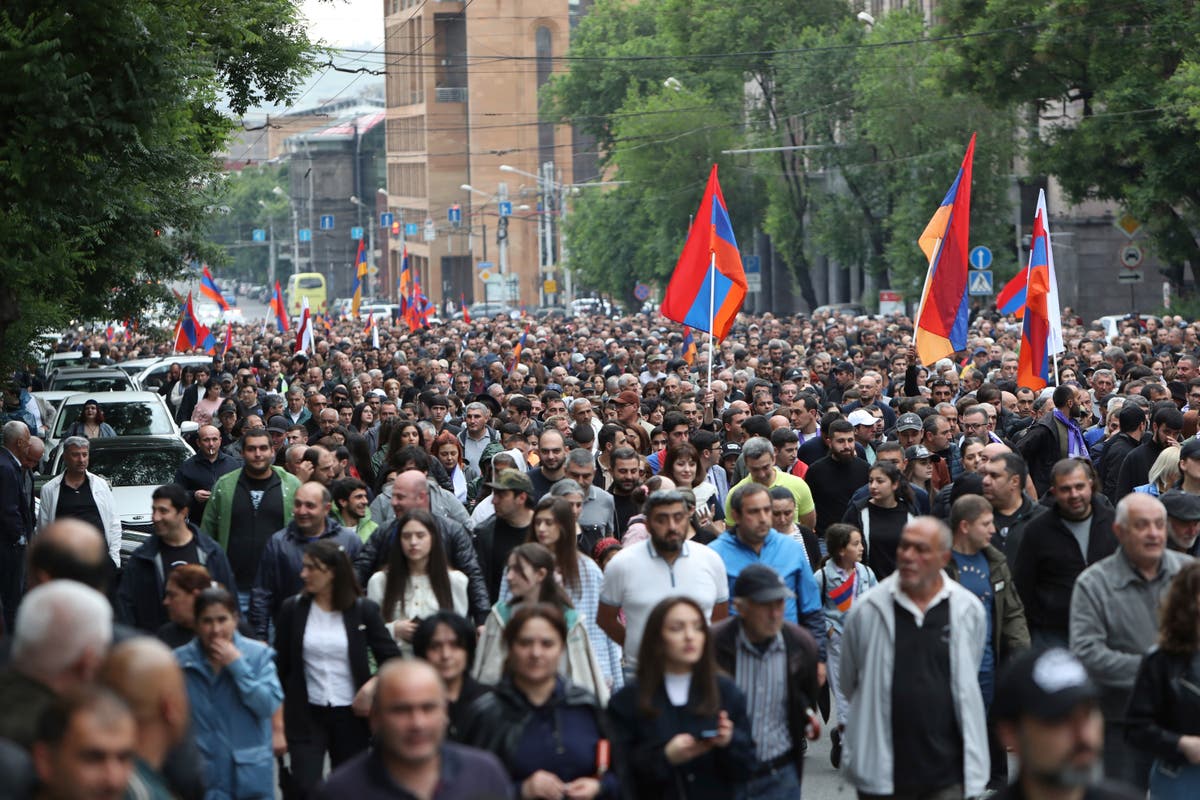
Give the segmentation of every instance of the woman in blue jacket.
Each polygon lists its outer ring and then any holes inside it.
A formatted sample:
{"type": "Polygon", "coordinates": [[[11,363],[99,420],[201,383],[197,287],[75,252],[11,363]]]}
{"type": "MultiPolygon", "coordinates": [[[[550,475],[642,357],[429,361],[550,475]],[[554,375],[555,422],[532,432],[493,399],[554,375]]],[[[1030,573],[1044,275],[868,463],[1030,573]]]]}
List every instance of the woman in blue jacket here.
{"type": "Polygon", "coordinates": [[[239,615],[237,598],[223,588],[209,588],[196,597],[196,639],[175,651],[185,676],[192,713],[193,730],[205,763],[205,800],[237,800],[274,797],[274,765],[271,717],[284,698],[270,647],[237,633],[239,615]]]}
{"type": "Polygon", "coordinates": [[[638,658],[636,679],[612,696],[608,709],[613,729],[614,763],[622,773],[624,796],[638,800],[725,800],[736,796],[750,777],[756,758],[744,696],[733,681],[718,674],[714,646],[704,614],[694,601],[681,595],[662,600],[648,616],[638,658]]]}

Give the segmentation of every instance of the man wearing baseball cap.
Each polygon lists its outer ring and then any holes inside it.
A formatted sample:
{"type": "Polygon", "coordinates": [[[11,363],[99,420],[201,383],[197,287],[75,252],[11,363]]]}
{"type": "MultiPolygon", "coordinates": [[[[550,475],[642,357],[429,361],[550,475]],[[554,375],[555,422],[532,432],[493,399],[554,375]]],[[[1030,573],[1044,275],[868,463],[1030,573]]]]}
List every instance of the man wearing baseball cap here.
{"type": "Polygon", "coordinates": [[[1090,679],[1082,663],[1070,652],[1062,648],[1027,651],[1018,656],[1000,673],[991,714],[997,734],[1006,748],[1017,755],[1019,765],[1016,780],[993,797],[997,800],[1131,800],[1139,795],[1120,787],[1102,784],[1102,755],[1105,724],[1099,708],[1099,689],[1090,679]]]}
{"type": "Polygon", "coordinates": [[[923,421],[918,414],[910,412],[901,415],[897,420],[895,429],[898,440],[904,448],[920,444],[923,438],[923,421]]]}
{"type": "Polygon", "coordinates": [[[813,711],[818,685],[818,648],[811,632],[785,619],[784,608],[794,594],[771,567],[759,563],[744,567],[733,584],[733,601],[738,614],[713,625],[712,632],[718,665],[733,678],[746,697],[748,714],[756,744],[757,764],[743,794],[747,797],[800,797],[806,741],[819,736],[819,724],[813,711]]]}
{"type": "Polygon", "coordinates": [[[505,470],[496,474],[487,485],[491,488],[495,515],[475,531],[475,547],[491,604],[495,604],[499,598],[501,579],[506,567],[509,555],[513,548],[525,542],[532,530],[534,488],[529,475],[519,470],[505,470]]]}
{"type": "Polygon", "coordinates": [[[850,412],[847,419],[854,428],[856,443],[864,449],[868,464],[875,464],[876,454],[873,446],[874,434],[874,427],[877,421],[875,417],[868,411],[860,408],[850,412]]]}

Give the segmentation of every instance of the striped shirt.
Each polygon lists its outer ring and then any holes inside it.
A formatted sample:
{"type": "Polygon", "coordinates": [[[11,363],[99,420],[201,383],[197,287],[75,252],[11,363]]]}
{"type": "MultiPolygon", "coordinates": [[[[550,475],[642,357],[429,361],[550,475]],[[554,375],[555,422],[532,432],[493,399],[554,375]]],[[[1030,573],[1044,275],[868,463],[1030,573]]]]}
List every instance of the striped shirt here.
{"type": "Polygon", "coordinates": [[[793,748],[787,718],[787,654],[782,634],[778,633],[764,651],[746,639],[744,628],[739,627],[734,680],[746,697],[753,738],[756,744],[758,761],[765,763],[784,755],[793,748]]]}

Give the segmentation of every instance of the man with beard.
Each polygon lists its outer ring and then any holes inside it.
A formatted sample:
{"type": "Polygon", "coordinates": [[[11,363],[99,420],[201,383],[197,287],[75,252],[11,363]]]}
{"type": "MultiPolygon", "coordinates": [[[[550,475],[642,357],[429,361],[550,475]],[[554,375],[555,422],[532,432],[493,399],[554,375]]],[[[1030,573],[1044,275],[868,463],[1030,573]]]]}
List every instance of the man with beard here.
{"type": "Polygon", "coordinates": [[[1167,547],[1173,551],[1185,553],[1194,557],[1200,554],[1200,547],[1197,543],[1200,535],[1200,495],[1190,494],[1173,488],[1158,497],[1166,509],[1168,518],[1167,538],[1167,547]]]}
{"type": "Polygon", "coordinates": [[[1034,650],[1021,654],[1001,674],[991,712],[998,736],[1007,749],[1017,755],[1019,771],[1015,781],[995,795],[995,800],[1130,800],[1139,796],[1126,789],[1101,784],[1103,773],[1101,758],[1104,736],[1104,721],[1098,706],[1099,691],[1089,678],[1085,667],[1067,650],[1056,648],[1044,651],[1034,650]]]}
{"type": "Polygon", "coordinates": [[[629,447],[619,447],[612,451],[611,458],[613,482],[610,488],[613,496],[616,515],[616,531],[618,538],[623,537],[628,527],[630,518],[641,512],[632,496],[633,492],[641,482],[640,461],[635,450],[629,447]]]}
{"type": "Polygon", "coordinates": [[[1133,491],[1134,487],[1142,485],[1148,482],[1149,469],[1164,449],[1179,444],[1183,425],[1183,414],[1169,402],[1152,407],[1150,418],[1151,436],[1142,436],[1139,445],[1131,450],[1120,466],[1114,497],[1118,500],[1133,491]]]}
{"type": "Polygon", "coordinates": [[[695,601],[713,623],[728,616],[729,586],[723,560],[706,546],[687,540],[689,512],[682,494],[674,490],[652,492],[645,503],[646,523],[650,537],[648,541],[624,549],[609,562],[605,571],[596,623],[614,641],[623,646],[626,669],[634,667],[646,621],[654,607],[667,596],[683,595],[695,601]],[[625,617],[624,624],[619,617],[623,610],[625,617]]]}
{"type": "Polygon", "coordinates": [[[826,427],[821,433],[827,436],[829,451],[827,455],[813,463],[806,473],[805,481],[810,489],[816,508],[816,534],[822,538],[827,527],[841,520],[855,490],[866,483],[870,468],[866,461],[856,456],[854,426],[848,421],[839,419],[826,427]]]}
{"type": "Polygon", "coordinates": [[[531,501],[535,504],[548,493],[554,484],[565,477],[566,445],[563,435],[556,429],[548,429],[541,433],[538,441],[539,465],[529,470],[528,475],[532,485],[531,501]]]}
{"type": "Polygon", "coordinates": [[[1024,605],[1032,642],[1036,647],[1063,646],[1067,645],[1071,596],[1077,579],[1086,567],[1112,554],[1118,545],[1113,533],[1114,512],[1109,506],[1093,502],[1093,472],[1089,464],[1075,459],[1063,459],[1053,466],[1051,476],[1054,505],[1028,522],[1013,563],[1013,579],[1024,605]]]}
{"type": "Polygon", "coordinates": [[[1070,457],[1088,458],[1087,446],[1077,420],[1080,415],[1077,394],[1072,386],[1058,386],[1051,397],[1054,408],[1032,425],[1029,431],[1018,443],[1018,450],[1029,466],[1029,472],[1039,495],[1046,493],[1051,483],[1050,473],[1054,465],[1062,459],[1070,457]]]}

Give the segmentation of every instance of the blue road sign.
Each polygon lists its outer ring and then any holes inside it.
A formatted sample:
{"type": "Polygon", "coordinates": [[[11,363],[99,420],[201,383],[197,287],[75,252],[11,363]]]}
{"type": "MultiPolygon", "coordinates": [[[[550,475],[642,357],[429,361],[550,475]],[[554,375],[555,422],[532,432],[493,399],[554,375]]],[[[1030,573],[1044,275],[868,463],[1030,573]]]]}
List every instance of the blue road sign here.
{"type": "Polygon", "coordinates": [[[253,241],[258,242],[262,242],[266,241],[266,229],[253,229],[252,233],[252,237],[253,241]]]}
{"type": "Polygon", "coordinates": [[[334,219],[334,215],[321,215],[320,218],[319,226],[321,230],[333,230],[335,226],[334,219]]]}
{"type": "Polygon", "coordinates": [[[747,255],[742,258],[744,270],[746,274],[761,273],[761,258],[757,255],[747,255]]]}
{"type": "Polygon", "coordinates": [[[405,223],[405,235],[411,237],[415,237],[419,231],[419,227],[417,223],[405,223]]]}
{"type": "Polygon", "coordinates": [[[993,294],[993,274],[990,270],[984,271],[980,270],[972,273],[969,280],[969,295],[974,296],[985,296],[993,294]]]}
{"type": "Polygon", "coordinates": [[[394,221],[394,214],[391,212],[385,212],[380,214],[380,227],[385,228],[390,228],[394,221]]]}
{"type": "Polygon", "coordinates": [[[447,214],[449,222],[455,225],[460,225],[462,218],[462,214],[461,207],[457,204],[453,204],[448,209],[447,214]]]}
{"type": "Polygon", "coordinates": [[[477,263],[477,269],[480,271],[485,271],[490,270],[494,268],[494,263],[489,261],[482,261],[477,263]]]}
{"type": "Polygon", "coordinates": [[[972,268],[978,270],[983,270],[987,269],[992,265],[993,257],[991,250],[985,246],[980,245],[973,248],[969,254],[969,263],[972,268]]]}
{"type": "Polygon", "coordinates": [[[356,226],[350,229],[350,238],[356,240],[364,238],[364,228],[356,226]]]}
{"type": "Polygon", "coordinates": [[[300,242],[311,242],[312,238],[312,233],[310,228],[302,228],[298,230],[297,237],[300,242]]]}
{"type": "Polygon", "coordinates": [[[500,217],[507,217],[512,215],[513,207],[512,202],[508,201],[500,201],[498,204],[498,212],[500,217]]]}

